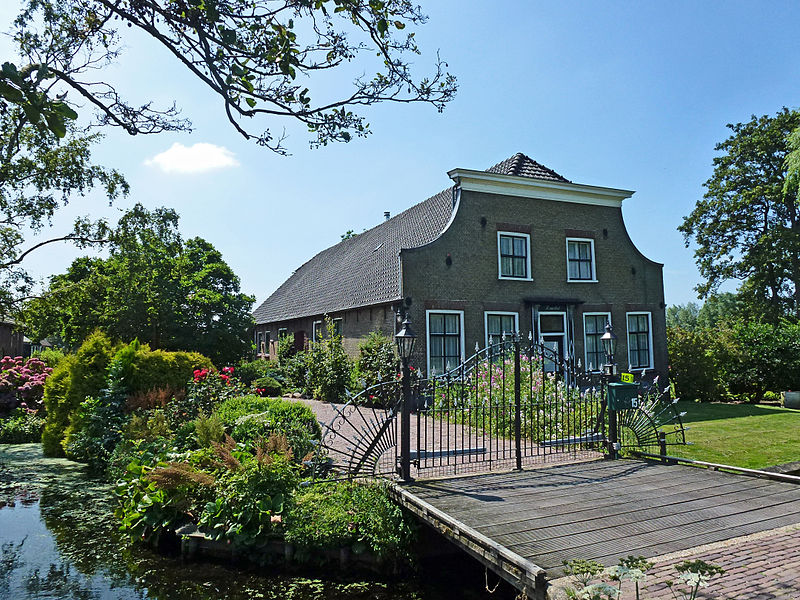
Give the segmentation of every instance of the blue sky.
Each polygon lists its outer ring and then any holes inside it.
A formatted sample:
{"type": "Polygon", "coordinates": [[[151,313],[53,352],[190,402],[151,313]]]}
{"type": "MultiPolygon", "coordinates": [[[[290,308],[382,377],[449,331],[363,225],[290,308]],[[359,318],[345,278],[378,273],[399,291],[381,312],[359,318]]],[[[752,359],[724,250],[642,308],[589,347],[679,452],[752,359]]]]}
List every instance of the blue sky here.
{"type": "MultiPolygon", "coordinates": [[[[715,144],[728,136],[726,124],[748,120],[751,114],[775,114],[781,107],[800,108],[800,4],[795,2],[568,2],[428,0],[422,6],[431,19],[416,33],[425,53],[413,59],[421,75],[431,65],[437,48],[461,84],[457,97],[441,115],[430,106],[382,105],[366,110],[374,135],[348,143],[310,151],[307,132],[291,123],[272,123],[277,132],[286,127],[291,157],[281,157],[244,140],[226,123],[220,103],[147,37],[127,32],[123,59],[107,73],[132,102],[177,103],[194,124],[193,133],[130,137],[111,130],[95,150],[96,161],[124,172],[133,189],[131,195],[111,208],[98,195],[76,200],[56,215],[54,230],[63,231],[75,214],[113,217],[134,202],[177,209],[184,236],[203,236],[215,245],[242,280],[242,288],[262,301],[298,267],[315,253],[339,241],[341,234],[350,229],[359,232],[381,222],[385,210],[394,214],[452,184],[445,173],[455,167],[484,169],[520,151],[576,182],[637,190],[622,208],[631,237],[646,256],[663,263],[667,304],[697,300],[692,288],[700,281],[691,252],[676,229],[703,193],[702,183],[711,175],[715,144]],[[187,146],[202,143],[225,147],[228,166],[195,173],[164,172],[154,158],[177,143],[187,146]]],[[[77,253],[65,247],[43,252],[26,263],[38,278],[63,271],[77,253]]],[[[334,93],[348,78],[332,77],[324,81],[325,92],[334,93]]],[[[14,7],[0,6],[0,24],[10,24],[14,7]]],[[[8,56],[8,40],[0,40],[3,56],[8,56]]]]}

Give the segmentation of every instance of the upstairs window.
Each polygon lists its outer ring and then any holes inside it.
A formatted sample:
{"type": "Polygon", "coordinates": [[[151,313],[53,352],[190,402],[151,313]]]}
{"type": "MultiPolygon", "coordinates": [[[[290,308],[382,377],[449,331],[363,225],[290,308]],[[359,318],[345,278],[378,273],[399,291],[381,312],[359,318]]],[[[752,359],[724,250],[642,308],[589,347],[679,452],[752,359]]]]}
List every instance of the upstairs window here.
{"type": "Polygon", "coordinates": [[[498,232],[498,252],[499,274],[499,279],[519,279],[530,280],[530,235],[521,233],[498,232]]]}
{"type": "Polygon", "coordinates": [[[647,369],[652,368],[652,342],[651,315],[648,311],[639,313],[627,313],[628,343],[629,365],[631,369],[647,369]]]}
{"type": "Polygon", "coordinates": [[[592,282],[596,281],[596,276],[594,256],[594,240],[589,239],[571,238],[567,238],[567,281],[577,281],[592,282]]]}

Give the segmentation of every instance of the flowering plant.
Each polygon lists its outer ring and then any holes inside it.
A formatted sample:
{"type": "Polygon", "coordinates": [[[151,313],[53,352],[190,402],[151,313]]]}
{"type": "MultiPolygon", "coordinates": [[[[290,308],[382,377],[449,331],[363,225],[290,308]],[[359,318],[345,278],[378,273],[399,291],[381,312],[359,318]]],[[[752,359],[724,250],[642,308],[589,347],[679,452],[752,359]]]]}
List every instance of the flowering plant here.
{"type": "Polygon", "coordinates": [[[45,382],[52,372],[52,368],[46,366],[44,362],[37,358],[28,358],[27,360],[20,356],[16,357],[5,356],[0,361],[0,397],[5,396],[7,400],[6,403],[12,408],[17,405],[30,412],[37,412],[43,408],[42,401],[45,382]]]}

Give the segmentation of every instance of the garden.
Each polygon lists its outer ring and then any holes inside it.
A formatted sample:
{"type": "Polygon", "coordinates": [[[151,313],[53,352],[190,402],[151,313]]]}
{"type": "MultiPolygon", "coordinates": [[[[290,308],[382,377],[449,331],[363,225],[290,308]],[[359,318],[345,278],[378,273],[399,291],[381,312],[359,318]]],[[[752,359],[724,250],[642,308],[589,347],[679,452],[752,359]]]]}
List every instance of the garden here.
{"type": "MultiPolygon", "coordinates": [[[[198,532],[208,542],[262,564],[287,563],[320,567],[338,565],[342,551],[353,557],[351,563],[388,573],[412,567],[411,545],[416,534],[410,522],[381,485],[331,481],[310,483],[310,460],[320,443],[321,427],[308,405],[281,395],[294,391],[339,399],[339,388],[351,384],[354,370],[341,349],[341,340],[332,335],[303,353],[283,352],[280,362],[248,361],[218,369],[201,353],[152,350],[145,344],[117,342],[99,331],[90,335],[73,355],[50,352],[27,360],[6,358],[2,363],[3,412],[0,416],[0,444],[41,441],[45,454],[85,463],[95,475],[114,483],[115,515],[131,541],[143,541],[164,549],[181,541],[177,530],[198,532]]],[[[391,340],[373,339],[370,343],[394,361],[391,340]]],[[[360,362],[359,378],[382,377],[368,369],[370,357],[360,362]]]]}

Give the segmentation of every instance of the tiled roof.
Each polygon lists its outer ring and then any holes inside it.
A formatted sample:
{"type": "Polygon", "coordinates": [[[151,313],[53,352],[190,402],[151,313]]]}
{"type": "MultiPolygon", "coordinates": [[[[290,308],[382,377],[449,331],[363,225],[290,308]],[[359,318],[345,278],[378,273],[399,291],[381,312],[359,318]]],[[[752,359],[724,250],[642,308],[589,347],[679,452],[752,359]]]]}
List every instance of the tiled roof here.
{"type": "Polygon", "coordinates": [[[505,175],[517,176],[569,183],[571,182],[551,169],[542,165],[522,153],[518,153],[513,156],[488,169],[487,172],[505,175]]]}
{"type": "MultiPolygon", "coordinates": [[[[448,188],[373,228],[320,252],[300,267],[269,297],[253,313],[256,323],[260,324],[331,313],[352,308],[390,302],[400,299],[399,253],[401,249],[421,246],[436,239],[449,221],[452,211],[452,188],[448,188]]],[[[557,173],[519,153],[486,170],[493,173],[565,182],[569,182],[557,173]]]]}
{"type": "Polygon", "coordinates": [[[303,265],[253,312],[256,323],[266,323],[313,315],[319,315],[352,308],[394,301],[400,298],[399,265],[398,253],[401,249],[421,246],[438,237],[450,218],[452,210],[452,189],[448,188],[373,228],[322,251],[303,265]]]}

